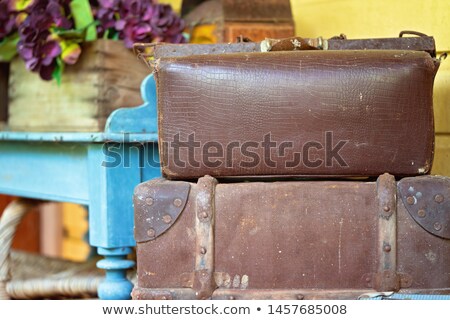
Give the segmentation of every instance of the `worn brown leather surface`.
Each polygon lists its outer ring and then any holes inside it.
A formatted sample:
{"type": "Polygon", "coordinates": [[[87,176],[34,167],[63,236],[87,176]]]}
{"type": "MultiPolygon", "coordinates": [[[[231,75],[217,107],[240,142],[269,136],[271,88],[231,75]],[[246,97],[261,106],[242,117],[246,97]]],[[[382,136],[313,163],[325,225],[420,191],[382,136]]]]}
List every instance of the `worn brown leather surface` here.
{"type": "MultiPolygon", "coordinates": [[[[447,270],[450,263],[450,240],[439,237],[427,231],[411,217],[405,206],[416,206],[403,201],[392,176],[383,175],[392,181],[394,188],[391,195],[396,202],[388,206],[382,201],[380,187],[381,177],[375,182],[349,181],[318,181],[230,183],[217,184],[210,204],[214,209],[214,257],[213,270],[216,275],[216,289],[213,295],[219,299],[225,295],[225,290],[238,289],[243,295],[248,290],[250,296],[264,290],[282,290],[283,296],[292,298],[293,290],[316,290],[305,294],[305,298],[316,298],[322,289],[329,294],[334,290],[353,290],[353,298],[370,291],[437,292],[450,289],[450,275],[447,270]],[[380,271],[379,267],[393,270],[402,279],[397,290],[378,287],[374,280],[380,271]],[[391,219],[393,223],[392,234],[395,242],[386,242],[379,238],[383,232],[382,223],[391,219]],[[391,261],[394,265],[387,265],[382,261],[391,261]],[[391,259],[384,258],[391,255],[391,259]]],[[[166,232],[155,239],[137,237],[137,265],[138,281],[133,298],[142,299],[156,298],[154,289],[163,290],[178,288],[191,288],[192,282],[186,281],[193,272],[196,258],[202,254],[195,225],[200,213],[198,207],[205,197],[199,184],[183,182],[191,187],[186,206],[178,219],[166,232]]],[[[167,193],[159,193],[158,185],[147,182],[138,186],[135,195],[136,228],[148,230],[142,220],[152,219],[153,213],[167,210],[167,207],[152,207],[144,199],[150,194],[156,202],[160,197],[167,198],[167,193]]],[[[429,189],[415,188],[414,195],[421,198],[429,189]]],[[[168,294],[174,298],[195,298],[195,295],[168,294]]],[[[430,180],[430,184],[440,184],[438,180],[447,178],[423,177],[430,180]]],[[[265,299],[278,297],[276,291],[268,291],[265,299]]],[[[421,200],[425,203],[434,203],[433,194],[421,200]]],[[[448,203],[450,194],[446,191],[442,205],[448,203]]],[[[334,298],[343,298],[343,292],[330,296],[334,298]]],[[[169,185],[178,182],[166,181],[169,185]]],[[[378,286],[389,285],[381,282],[378,286]]],[[[181,196],[173,193],[174,198],[181,196]]],[[[139,234],[145,234],[141,229],[139,234]]]]}
{"type": "Polygon", "coordinates": [[[433,82],[438,66],[428,53],[412,51],[317,51],[199,55],[161,59],[156,68],[159,121],[159,142],[163,175],[171,179],[195,178],[207,174],[218,177],[279,176],[376,176],[385,172],[398,176],[410,176],[429,173],[433,157],[434,133],[432,100],[433,82]],[[189,154],[186,148],[179,149],[179,157],[185,167],[174,161],[175,150],[170,145],[178,134],[181,141],[188,141],[189,134],[195,134],[195,142],[199,144],[192,156],[199,164],[188,164],[189,154]],[[210,162],[221,160],[221,164],[212,166],[205,160],[203,146],[209,142],[217,143],[223,147],[223,157],[209,158],[210,162]],[[270,160],[260,144],[268,133],[279,148],[281,143],[292,142],[292,148],[271,150],[270,160]],[[251,144],[258,143],[256,148],[247,148],[247,153],[237,150],[228,153],[226,147],[230,142],[251,144]],[[327,155],[341,142],[345,144],[337,150],[343,162],[335,158],[327,161],[327,155]],[[309,156],[298,164],[291,163],[299,152],[309,156]],[[308,142],[309,154],[303,149],[308,142]]]}

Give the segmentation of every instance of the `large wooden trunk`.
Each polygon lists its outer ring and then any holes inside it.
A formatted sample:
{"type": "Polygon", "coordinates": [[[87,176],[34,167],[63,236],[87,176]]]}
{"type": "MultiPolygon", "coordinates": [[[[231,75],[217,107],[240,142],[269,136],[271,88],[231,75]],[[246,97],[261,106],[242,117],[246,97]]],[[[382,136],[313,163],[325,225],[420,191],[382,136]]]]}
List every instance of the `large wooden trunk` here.
{"type": "Polygon", "coordinates": [[[135,236],[137,243],[137,269],[138,281],[132,295],[134,299],[239,299],[356,298],[365,293],[396,291],[407,293],[449,293],[450,284],[450,178],[435,176],[405,178],[397,182],[392,175],[384,174],[375,181],[306,181],[218,183],[216,179],[206,176],[193,183],[158,179],[140,184],[135,191],[135,236]]]}
{"type": "Polygon", "coordinates": [[[222,0],[224,13],[223,42],[234,42],[239,36],[247,37],[254,41],[260,41],[267,37],[272,38],[280,38],[293,36],[295,33],[295,27],[292,16],[291,10],[290,1],[286,0],[258,0],[248,1],[222,0]]]}
{"type": "Polygon", "coordinates": [[[75,65],[66,67],[62,76],[62,83],[59,87],[55,81],[47,82],[40,79],[38,75],[27,71],[22,61],[18,59],[14,60],[11,64],[9,92],[9,118],[8,123],[11,130],[28,131],[103,131],[106,120],[112,111],[119,108],[136,106],[142,103],[139,89],[141,82],[148,74],[144,64],[139,62],[131,51],[125,48],[122,42],[109,40],[98,40],[94,42],[84,44],[82,54],[79,60],[75,65]]]}
{"type": "Polygon", "coordinates": [[[295,27],[291,11],[290,0],[254,0],[250,1],[232,0],[211,0],[205,1],[185,16],[186,23],[191,32],[191,42],[196,43],[222,43],[235,42],[237,38],[242,37],[249,38],[254,41],[258,41],[263,40],[267,37],[272,38],[281,38],[293,36],[295,33],[295,27]]]}

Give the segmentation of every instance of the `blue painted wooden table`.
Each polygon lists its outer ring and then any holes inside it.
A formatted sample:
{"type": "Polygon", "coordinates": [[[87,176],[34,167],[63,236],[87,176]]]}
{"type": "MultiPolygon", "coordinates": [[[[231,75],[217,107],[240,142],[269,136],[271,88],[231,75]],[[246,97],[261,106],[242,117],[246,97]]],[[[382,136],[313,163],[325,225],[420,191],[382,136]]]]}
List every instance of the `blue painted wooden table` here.
{"type": "Polygon", "coordinates": [[[126,259],[135,244],[133,233],[133,215],[132,198],[134,187],[141,182],[160,176],[159,161],[157,149],[156,93],[153,77],[149,76],[142,82],[141,89],[144,104],[140,107],[119,109],[112,113],[108,119],[104,132],[92,133],[44,133],[22,132],[0,132],[0,194],[5,194],[52,201],[70,202],[89,206],[89,240],[91,245],[97,247],[98,253],[105,257],[96,265],[106,271],[106,277],[99,289],[99,298],[104,299],[129,299],[132,285],[126,278],[126,270],[134,266],[134,262],[126,259]]]}

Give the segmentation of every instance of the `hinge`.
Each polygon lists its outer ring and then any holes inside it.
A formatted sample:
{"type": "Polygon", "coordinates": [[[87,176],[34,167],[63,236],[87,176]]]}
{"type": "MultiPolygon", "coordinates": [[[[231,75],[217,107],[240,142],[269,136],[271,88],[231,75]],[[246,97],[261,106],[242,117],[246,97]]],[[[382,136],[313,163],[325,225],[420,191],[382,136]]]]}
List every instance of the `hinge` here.
{"type": "Polygon", "coordinates": [[[425,230],[432,234],[446,239],[450,239],[450,178],[439,176],[420,176],[422,177],[403,178],[398,184],[399,192],[404,205],[411,217],[425,230]]]}
{"type": "Polygon", "coordinates": [[[178,181],[168,181],[164,179],[155,179],[139,184],[135,189],[133,201],[135,209],[135,238],[138,243],[153,240],[165,232],[173,225],[180,215],[186,205],[189,196],[190,184],[186,182],[178,181]]]}

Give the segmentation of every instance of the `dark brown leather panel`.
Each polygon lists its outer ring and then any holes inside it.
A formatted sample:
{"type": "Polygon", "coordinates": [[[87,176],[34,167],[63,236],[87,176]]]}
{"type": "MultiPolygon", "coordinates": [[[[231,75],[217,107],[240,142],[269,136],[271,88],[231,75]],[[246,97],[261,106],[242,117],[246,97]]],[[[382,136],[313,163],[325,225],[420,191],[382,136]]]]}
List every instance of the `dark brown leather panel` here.
{"type": "Polygon", "coordinates": [[[259,182],[250,184],[246,183],[218,184],[216,194],[216,271],[229,273],[231,278],[248,276],[249,288],[254,289],[306,289],[367,288],[362,276],[375,270],[377,227],[375,183],[343,182],[284,182],[266,183],[259,182]]]}

